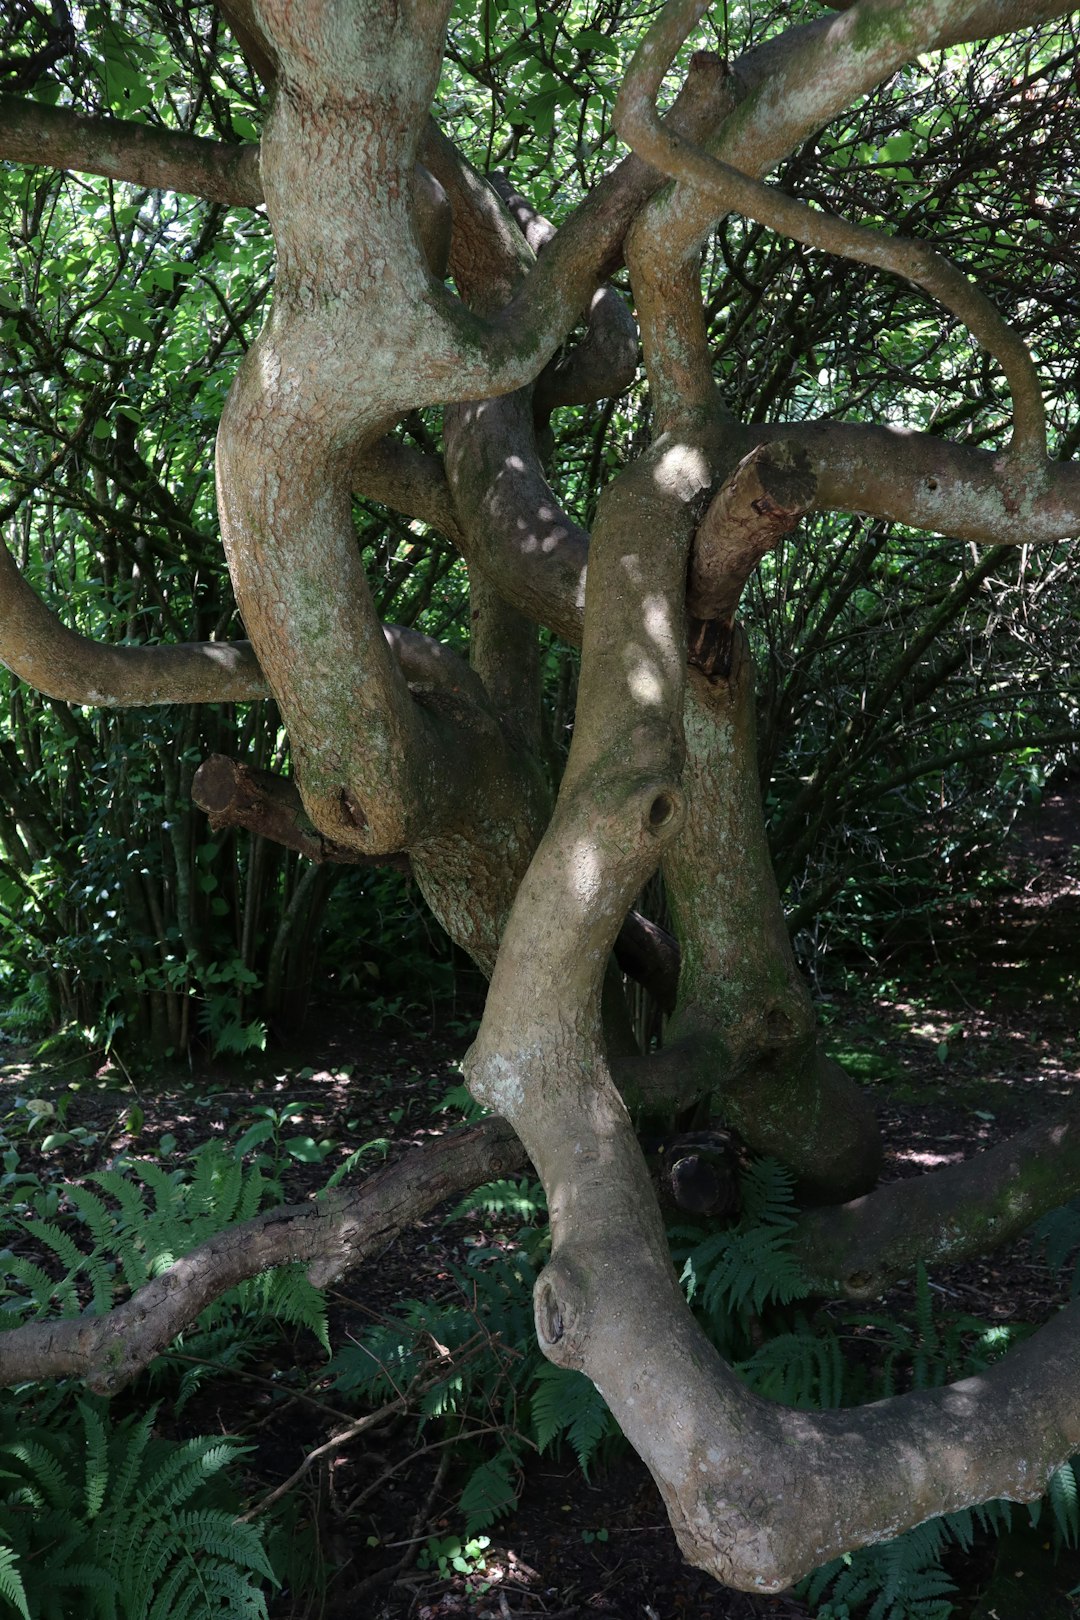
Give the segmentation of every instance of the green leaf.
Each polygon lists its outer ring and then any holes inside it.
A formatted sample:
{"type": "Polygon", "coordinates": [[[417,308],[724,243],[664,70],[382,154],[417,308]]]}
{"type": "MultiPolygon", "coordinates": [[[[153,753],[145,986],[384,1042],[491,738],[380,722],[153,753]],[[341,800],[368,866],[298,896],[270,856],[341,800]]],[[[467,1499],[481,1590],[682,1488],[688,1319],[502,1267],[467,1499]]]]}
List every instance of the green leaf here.
{"type": "Polygon", "coordinates": [[[911,155],[915,147],[915,136],[909,131],[901,131],[889,139],[881,150],[881,155],[884,160],[891,163],[904,163],[911,155]]]}
{"type": "Polygon", "coordinates": [[[248,1128],[235,1144],[235,1151],[238,1157],[242,1157],[250,1152],[256,1147],[272,1138],[275,1133],[275,1126],[273,1122],[265,1118],[257,1121],[248,1128]]]}
{"type": "Polygon", "coordinates": [[[321,1163],[325,1155],[325,1150],[310,1136],[297,1136],[285,1140],[283,1146],[290,1156],[301,1162],[308,1163],[321,1163]]]}
{"type": "Polygon", "coordinates": [[[129,311],[117,315],[118,322],[122,329],[130,335],[143,341],[152,342],[155,336],[153,330],[142,317],[129,311]]]}
{"type": "Polygon", "coordinates": [[[494,1458],[478,1466],[470,1476],[461,1494],[459,1506],[466,1519],[467,1534],[471,1535],[488,1527],[497,1519],[513,1509],[518,1497],[520,1474],[516,1461],[509,1451],[503,1451],[494,1458]]]}

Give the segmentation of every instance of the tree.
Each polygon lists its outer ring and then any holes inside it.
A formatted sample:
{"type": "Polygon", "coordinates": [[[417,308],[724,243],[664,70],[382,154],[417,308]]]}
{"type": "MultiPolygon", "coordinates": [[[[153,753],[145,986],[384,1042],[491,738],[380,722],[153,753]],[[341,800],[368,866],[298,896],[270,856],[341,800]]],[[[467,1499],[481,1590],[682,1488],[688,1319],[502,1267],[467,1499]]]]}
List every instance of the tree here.
{"type": "MultiPolygon", "coordinates": [[[[865,1298],[924,1254],[957,1257],[1010,1236],[1080,1189],[1075,1120],[1043,1126],[954,1170],[877,1191],[878,1132],[861,1092],[823,1050],[791,949],[765,834],[755,742],[753,667],[735,612],[753,571],[808,512],[858,513],[994,549],[1052,543],[1080,529],[1080,471],[1050,454],[1044,390],[1029,350],[1034,292],[971,202],[973,97],[943,125],[912,115],[876,154],[854,137],[851,108],[884,84],[895,112],[931,53],[1007,36],[980,71],[1027,147],[1074,141],[1063,101],[1072,35],[1057,0],[867,0],[749,37],[732,62],[684,49],[706,5],[536,7],[537,45],[520,41],[521,10],[436,1],[226,0],[231,37],[160,1],[142,14],[195,65],[183,94],[163,90],[174,63],[98,12],[107,116],[84,116],[75,96],[6,97],[0,109],[0,155],[267,210],[276,252],[272,304],[228,391],[217,437],[217,518],[247,641],[109,646],[70,631],[3,557],[0,650],[10,669],[49,696],[73,704],[276,703],[289,736],[291,776],[253,776],[245,761],[209,760],[194,789],[219,826],[238,822],[326,859],[406,855],[430,909],[491,978],[483,1022],[466,1064],[470,1089],[495,1118],[384,1173],[334,1209],[290,1211],[210,1241],[109,1316],[17,1328],[0,1341],[5,1380],[79,1372],[104,1391],[119,1387],[218,1291],[267,1264],[304,1258],[319,1281],[356,1262],[392,1224],[528,1154],[547,1189],[554,1248],[534,1298],[539,1342],[553,1362],[585,1370],[654,1474],[686,1556],[730,1584],[768,1592],[843,1550],[992,1495],[1028,1500],[1080,1442],[1075,1306],[980,1378],[847,1411],[813,1414],[763,1402],[741,1384],[700,1333],[678,1288],[632,1117],[710,1102],[754,1149],[788,1165],[809,1205],[794,1240],[805,1270],[824,1288],[865,1298]],[[814,354],[829,339],[810,317],[786,353],[749,353],[789,415],[731,411],[740,351],[716,330],[744,319],[762,294],[752,275],[773,243],[817,250],[840,287],[862,266],[907,280],[955,325],[918,331],[906,292],[868,398],[885,420],[856,423],[813,411],[836,377],[814,354]],[[506,178],[486,180],[430,115],[444,56],[498,96],[523,60],[533,64],[502,157],[550,136],[556,114],[581,117],[575,163],[591,184],[555,230],[506,178]],[[448,536],[467,564],[471,594],[469,665],[430,638],[380,625],[356,537],[356,495],[448,536]],[[649,395],[639,441],[605,480],[588,534],[562,507],[542,464],[551,412],[616,396],[634,380],[639,331],[649,395]],[[663,1049],[636,1051],[611,952],[665,994],[676,965],[676,942],[632,909],[658,867],[666,885],[679,958],[677,998],[663,1049]],[[553,802],[544,765],[538,628],[582,649],[572,743],[553,802]],[[929,245],[951,173],[1017,315],[1011,324],[963,270],[929,245]],[[259,146],[207,140],[197,129],[248,70],[269,88],[259,146]],[[941,191],[910,205],[911,238],[881,228],[882,199],[861,189],[863,163],[914,176],[920,160],[941,191]],[[630,153],[593,181],[591,159],[612,145],[602,84],[630,23],[643,34],[613,103],[612,126],[630,153]],[[786,189],[761,177],[818,149],[854,222],[825,206],[790,163],[786,189]],[[948,422],[991,448],[936,432],[936,395],[955,371],[970,395],[948,422]],[[701,248],[718,219],[737,220],[727,237],[703,298],[701,248]],[[663,116],[656,108],[675,62],[681,88],[663,116]],[[968,337],[984,351],[975,371],[957,358],[968,337]],[[169,116],[113,117],[147,108],[155,90],[169,116]],[[624,264],[637,318],[612,284],[624,264]]],[[[16,90],[36,85],[78,42],[61,3],[4,66],[16,90]]],[[[814,819],[838,755],[831,744],[789,808],[796,834],[814,819]]],[[[1042,170],[1017,200],[1054,238],[1064,199],[1042,170]]],[[[1057,453],[1075,449],[1076,421],[1054,414],[1057,453]]],[[[974,560],[957,590],[967,601],[988,575],[974,560]]],[[[1074,307],[1055,274],[1045,293],[1053,312],[1074,307]]],[[[931,637],[897,649],[898,680],[931,637]]],[[[873,369],[856,344],[851,380],[873,369]]],[[[724,15],[737,47],[748,23],[724,15]]]]}

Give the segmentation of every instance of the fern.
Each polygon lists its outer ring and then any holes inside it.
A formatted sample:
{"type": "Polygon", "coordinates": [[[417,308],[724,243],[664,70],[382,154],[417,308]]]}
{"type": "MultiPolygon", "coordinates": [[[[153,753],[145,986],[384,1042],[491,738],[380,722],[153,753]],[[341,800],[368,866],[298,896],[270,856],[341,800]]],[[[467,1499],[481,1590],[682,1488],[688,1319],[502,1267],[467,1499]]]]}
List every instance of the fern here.
{"type": "Polygon", "coordinates": [[[475,1100],[464,1082],[459,1082],[448,1089],[437,1107],[437,1111],[449,1112],[454,1111],[462,1115],[466,1122],[473,1123],[489,1115],[490,1110],[475,1100]]]}
{"type": "Polygon", "coordinates": [[[235,1291],[235,1298],[245,1313],[306,1328],[314,1335],[329,1357],[331,1353],[325,1297],[309,1280],[303,1265],[298,1263],[276,1268],[240,1284],[235,1291]]]}
{"type": "Polygon", "coordinates": [[[26,1406],[11,1399],[0,1420],[0,1591],[26,1620],[63,1620],[75,1613],[90,1620],[146,1620],[153,1614],[173,1620],[225,1613],[266,1620],[264,1585],[275,1580],[257,1529],[238,1521],[225,1500],[224,1475],[242,1452],[233,1442],[202,1436],[180,1443],[152,1438],[154,1411],[114,1423],[104,1402],[79,1401],[67,1407],[67,1423],[29,1439],[18,1433],[26,1427],[26,1406]]]}
{"type": "Polygon", "coordinates": [[[1077,1461],[1073,1460],[1064,1464],[1052,1474],[1048,1483],[1047,1495],[1053,1514],[1058,1535],[1062,1543],[1069,1547],[1076,1547],[1080,1538],[1080,1492],[1078,1488],[1077,1461]]]}
{"type": "Polygon", "coordinates": [[[893,1540],[861,1549],[825,1565],[798,1588],[814,1606],[828,1590],[830,1600],[817,1611],[818,1620],[837,1620],[856,1606],[868,1603],[865,1620],[947,1620],[953,1609],[949,1595],[955,1586],[940,1567],[939,1558],[949,1536],[942,1520],[932,1520],[893,1540]]]}
{"type": "Polygon", "coordinates": [[[324,1191],[329,1191],[339,1186],[344,1179],[365,1162],[370,1155],[378,1153],[385,1159],[391,1144],[387,1137],[372,1139],[350,1152],[346,1157],[334,1170],[325,1184],[324,1191]]]}
{"type": "Polygon", "coordinates": [[[91,1174],[86,1178],[98,1186],[119,1205],[120,1215],[115,1224],[127,1230],[138,1229],[146,1219],[146,1200],[142,1184],[116,1168],[91,1174]]]}
{"type": "Polygon", "coordinates": [[[727,1322],[751,1309],[759,1313],[770,1301],[785,1304],[808,1293],[807,1284],[791,1252],[790,1240],[796,1217],[790,1172],[774,1161],[763,1158],[750,1166],[742,1178],[742,1214],[736,1227],[712,1233],[694,1246],[686,1257],[681,1277],[690,1302],[698,1301],[722,1344],[727,1338],[727,1322]]]}
{"type": "Polygon", "coordinates": [[[505,1446],[495,1457],[482,1463],[471,1473],[461,1494],[459,1508],[464,1516],[466,1535],[470,1537],[486,1529],[516,1505],[520,1490],[521,1475],[520,1467],[514,1452],[505,1446]]]}
{"type": "Polygon", "coordinates": [[[1070,1289],[1071,1297],[1075,1298],[1080,1292],[1080,1199],[1074,1199],[1040,1219],[1031,1230],[1031,1237],[1036,1247],[1041,1248],[1046,1265],[1055,1275],[1063,1271],[1068,1263],[1073,1262],[1070,1289]]]}
{"type": "MultiPolygon", "coordinates": [[[[866,1605],[865,1620],[947,1620],[954,1610],[949,1595],[955,1587],[939,1563],[950,1542],[969,1552],[978,1532],[995,1536],[1011,1527],[1013,1506],[1007,1501],[992,1501],[930,1520],[894,1540],[863,1548],[825,1565],[796,1588],[814,1606],[828,1591],[828,1601],[815,1612],[820,1620],[840,1620],[859,1605],[866,1605]]],[[[1039,1504],[1032,1505],[1032,1517],[1037,1520],[1039,1504]]]]}
{"type": "Polygon", "coordinates": [[[25,1588],[18,1567],[18,1557],[10,1547],[0,1546],[0,1596],[14,1607],[25,1620],[31,1620],[25,1588]]]}
{"type": "MultiPolygon", "coordinates": [[[[192,1168],[166,1172],[156,1163],[139,1161],[124,1171],[113,1169],[88,1178],[97,1190],[75,1183],[64,1190],[65,1207],[47,1219],[42,1215],[43,1199],[36,1200],[34,1217],[0,1217],[0,1235],[6,1230],[29,1236],[62,1267],[59,1278],[34,1259],[0,1251],[0,1301],[12,1318],[79,1315],[89,1295],[89,1308],[98,1314],[109,1310],[123,1292],[133,1291],[169,1267],[180,1256],[225,1227],[253,1217],[269,1202],[277,1202],[279,1190],[258,1165],[247,1167],[232,1148],[210,1141],[192,1155],[192,1168]],[[76,1240],[87,1234],[89,1249],[76,1240]]],[[[324,1300],[299,1267],[289,1266],[246,1281],[211,1304],[184,1337],[185,1353],[197,1356],[201,1339],[241,1316],[251,1337],[265,1325],[292,1324],[310,1329],[330,1354],[324,1300]]]]}
{"type": "Polygon", "coordinates": [[[582,1373],[557,1367],[545,1362],[537,1366],[534,1374],[531,1412],[535,1442],[542,1453],[563,1437],[572,1446],[585,1477],[602,1442],[619,1433],[616,1423],[598,1390],[582,1373]]]}
{"type": "Polygon", "coordinates": [[[83,1492],[83,1510],[87,1524],[94,1520],[104,1505],[109,1478],[108,1435],[104,1419],[96,1409],[89,1405],[84,1405],[79,1408],[82,1412],[86,1439],[86,1449],[83,1492]]]}
{"type": "Polygon", "coordinates": [[[65,1275],[50,1284],[48,1297],[35,1299],[39,1315],[48,1314],[47,1306],[54,1297],[61,1302],[61,1314],[76,1314],[79,1308],[76,1280],[83,1276],[88,1279],[96,1312],[107,1310],[112,1299],[113,1281],[102,1255],[96,1250],[89,1253],[83,1252],[68,1232],[50,1220],[19,1218],[15,1223],[43,1247],[51,1251],[65,1269],[65,1275]]]}
{"type": "Polygon", "coordinates": [[[757,1393],[788,1405],[805,1409],[820,1409],[840,1406],[844,1401],[847,1372],[840,1340],[835,1333],[816,1334],[803,1322],[799,1331],[777,1335],[767,1341],[738,1369],[757,1393]]]}
{"type": "Polygon", "coordinates": [[[948,1534],[965,1552],[971,1550],[977,1532],[995,1536],[1011,1528],[1013,1503],[1002,1500],[993,1500],[969,1508],[958,1510],[943,1517],[942,1523],[948,1534]]]}
{"type": "Polygon", "coordinates": [[[59,1285],[44,1268],[24,1257],[5,1251],[0,1255],[0,1292],[4,1300],[4,1310],[10,1317],[48,1314],[53,1311],[54,1301],[57,1296],[71,1300],[71,1309],[77,1309],[77,1297],[73,1284],[69,1281],[59,1285]]]}
{"type": "Polygon", "coordinates": [[[502,1218],[512,1217],[530,1225],[547,1217],[547,1202],[541,1185],[537,1181],[501,1179],[480,1185],[464,1198],[451,1212],[446,1220],[453,1221],[479,1211],[491,1217],[502,1218]]]}

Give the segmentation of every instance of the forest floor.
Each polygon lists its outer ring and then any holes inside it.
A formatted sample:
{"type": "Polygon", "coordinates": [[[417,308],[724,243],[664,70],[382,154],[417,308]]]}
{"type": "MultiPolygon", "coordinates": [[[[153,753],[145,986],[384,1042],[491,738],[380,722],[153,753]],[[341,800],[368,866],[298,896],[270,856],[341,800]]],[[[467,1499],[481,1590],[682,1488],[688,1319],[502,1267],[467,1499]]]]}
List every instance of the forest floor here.
{"type": "MultiPolygon", "coordinates": [[[[203,1385],[182,1416],[183,1432],[231,1432],[249,1444],[246,1489],[256,1503],[295,1473],[296,1535],[318,1545],[324,1588],[310,1575],[274,1600],[280,1620],[346,1616],[361,1620],[511,1620],[532,1615],[554,1620],[733,1620],[813,1614],[797,1596],[753,1597],[723,1589],[682,1560],[654,1484],[632,1452],[608,1449],[585,1478],[571,1457],[537,1456],[526,1470],[517,1510],[490,1530],[487,1546],[460,1550],[464,1571],[437,1561],[460,1531],[460,1479],[437,1423],[418,1436],[416,1415],[396,1418],[349,1440],[334,1440],[350,1420],[326,1385],[324,1354],[310,1334],[300,1333],[203,1385]]],[[[1069,813],[1056,850],[1032,837],[1020,844],[1009,889],[975,916],[954,917],[920,966],[855,973],[819,1001],[829,1048],[874,1096],[886,1146],[888,1178],[912,1175],[957,1162],[1064,1106],[1080,1084],[1077,835],[1069,813]]],[[[257,1121],[271,1118],[287,1198],[307,1197],[350,1150],[378,1138],[390,1145],[371,1154],[372,1166],[448,1128],[439,1104],[458,1077],[464,1038],[369,1029],[337,1013],[321,1014],[301,1051],[136,1083],[111,1063],[91,1071],[30,1063],[22,1053],[0,1050],[0,1132],[18,1148],[20,1172],[80,1177],[126,1154],[172,1165],[210,1137],[236,1141],[257,1121]],[[48,1122],[65,1140],[44,1153],[33,1110],[40,1099],[60,1108],[48,1122]],[[289,1140],[316,1144],[318,1164],[294,1157],[289,1140]]],[[[1080,1561],[1074,1552],[1054,1560],[1045,1524],[1033,1531],[1021,1509],[1010,1537],[951,1559],[956,1617],[967,1620],[1062,1620],[1080,1610],[1068,1593],[1080,1583],[1080,1561]]],[[[450,1290],[477,1237],[477,1223],[435,1211],[332,1292],[330,1304],[335,1349],[392,1315],[404,1300],[450,1290]]],[[[1053,1276],[1029,1239],[1004,1252],[932,1274],[931,1286],[942,1313],[1000,1325],[1044,1322],[1068,1297],[1069,1276],[1053,1276]]],[[[911,1286],[895,1290],[876,1310],[910,1315],[915,1297],[911,1286]]]]}

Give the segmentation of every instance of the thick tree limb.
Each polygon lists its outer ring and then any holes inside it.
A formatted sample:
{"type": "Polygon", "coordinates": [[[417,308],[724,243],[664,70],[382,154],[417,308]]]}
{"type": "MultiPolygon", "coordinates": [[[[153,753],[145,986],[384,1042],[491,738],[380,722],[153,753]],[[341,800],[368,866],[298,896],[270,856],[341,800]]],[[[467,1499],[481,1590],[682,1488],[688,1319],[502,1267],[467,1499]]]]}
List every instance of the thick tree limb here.
{"type": "Polygon", "coordinates": [[[798,424],[760,424],[744,430],[744,443],[782,439],[805,450],[817,483],[816,507],[869,513],[920,529],[982,544],[1041,544],[1080,534],[1080,463],[1048,463],[1043,477],[1019,482],[1001,455],[957,445],[931,435],[881,427],[823,422],[798,424]]]}
{"type": "Polygon", "coordinates": [[[67,628],[26,582],[6,547],[0,541],[0,660],[17,676],[51,697],[75,704],[135,707],[166,703],[244,702],[266,697],[268,689],[250,642],[212,642],[138,647],[104,645],[67,628]]]}
{"type": "Polygon", "coordinates": [[[1042,1123],[955,1166],[886,1185],[846,1205],[820,1209],[804,1215],[796,1228],[795,1251],[812,1286],[827,1293],[840,1292],[854,1299],[873,1299],[900,1277],[912,1275],[920,1259],[931,1266],[946,1264],[997,1248],[1021,1234],[1038,1218],[1080,1193],[1080,1114],[1075,1110],[1063,1118],[1042,1123]]]}
{"type": "Polygon", "coordinates": [[[440,459],[388,435],[365,449],[354,463],[351,478],[353,492],[359,496],[377,501],[407,516],[424,522],[458,546],[462,544],[462,533],[444,468],[440,459]]]}
{"type": "Polygon", "coordinates": [[[631,910],[622,924],[615,942],[614,951],[620,969],[646,989],[665,1013],[672,1012],[676,1004],[680,966],[680,950],[678,942],[673,935],[635,910],[631,910]]]}
{"type": "MultiPolygon", "coordinates": [[[[824,422],[761,424],[727,430],[740,455],[749,453],[758,444],[780,439],[806,453],[817,486],[816,509],[864,512],[923,530],[981,544],[1046,544],[1080,534],[1080,463],[1049,464],[1045,482],[1018,488],[999,456],[925,434],[868,425],[824,422]]],[[[463,433],[450,474],[467,532],[462,551],[499,580],[500,593],[564,638],[579,644],[589,536],[565,515],[540,466],[527,410],[478,423],[475,406],[461,407],[463,421],[486,429],[472,438],[463,433]]]]}
{"type": "MultiPolygon", "coordinates": [[[[139,647],[102,644],[69,629],[26,582],[6,547],[0,541],[0,660],[16,675],[50,697],[87,706],[134,707],[168,703],[244,702],[269,695],[250,642],[213,642],[139,647]]],[[[486,698],[482,682],[456,654],[440,643],[411,628],[382,625],[383,636],[408,684],[420,692],[429,689],[484,705],[486,698]]]]}
{"type": "Polygon", "coordinates": [[[218,0],[218,5],[240,47],[267,88],[275,83],[278,71],[277,51],[260,20],[257,7],[252,0],[218,0]]]}
{"type": "Polygon", "coordinates": [[[543,370],[537,381],[534,394],[534,411],[542,423],[557,408],[591,403],[597,400],[616,397],[629,387],[636,375],[638,356],[638,328],[621,295],[612,287],[601,287],[594,293],[586,315],[587,329],[582,340],[556,355],[543,370]]]}
{"type": "MultiPolygon", "coordinates": [[[[464,345],[452,397],[460,401],[506,393],[536,378],[567,331],[566,314],[588,307],[595,291],[619,264],[626,227],[636,211],[661,183],[658,173],[635,158],[623,162],[599,185],[560,228],[557,239],[532,268],[508,303],[482,321],[458,306],[447,305],[445,311],[464,345]],[[485,381],[465,357],[479,347],[486,353],[489,370],[485,381]],[[520,374],[521,356],[534,355],[531,377],[520,374]]],[[[526,247],[495,200],[490,187],[464,160],[442,133],[429,124],[420,155],[445,188],[452,206],[454,226],[450,266],[461,295],[472,304],[482,290],[486,310],[519,281],[519,272],[527,266],[526,247]],[[517,267],[501,284],[490,275],[492,253],[517,267]]],[[[681,126],[704,133],[730,110],[732,101],[721,63],[701,53],[695,60],[686,84],[668,116],[681,126]]]]}
{"type": "MultiPolygon", "coordinates": [[[[708,1096],[757,1151],[776,1153],[817,1197],[836,1198],[872,1186],[881,1156],[876,1122],[856,1086],[818,1047],[809,997],[795,966],[767,846],[758,780],[751,662],[743,640],[733,641],[733,614],[746,576],[813,498],[814,482],[801,452],[786,452],[774,461],[762,447],[729,472],[695,531],[689,565],[690,662],[706,668],[708,683],[696,675],[687,685],[682,716],[687,755],[682,780],[687,816],[681,836],[665,849],[664,868],[668,897],[683,949],[678,1001],[669,1033],[670,1049],[625,1067],[621,1078],[631,1083],[636,1069],[643,1092],[672,1080],[696,1097],[708,1096]]],[[[714,475],[730,464],[733,429],[718,408],[705,334],[697,259],[680,241],[634,228],[627,242],[627,260],[638,305],[646,364],[660,426],[674,443],[710,435],[714,475]]],[[[628,514],[635,545],[645,539],[628,514]]]]}
{"type": "MultiPolygon", "coordinates": [[[[478,404],[451,405],[445,412],[446,470],[461,528],[460,546],[467,561],[507,601],[572,642],[580,642],[588,535],[564,513],[544,473],[535,438],[536,422],[560,404],[583,402],[626,387],[637,369],[636,327],[620,296],[603,287],[592,294],[587,338],[544,368],[535,387],[478,404]]],[[[559,254],[561,234],[498,175],[489,186],[438,132],[429,132],[428,151],[435,146],[439,171],[456,207],[452,268],[463,296],[485,309],[494,298],[511,299],[529,273],[533,253],[559,254]]],[[[721,83],[711,59],[671,112],[674,119],[700,120],[712,90],[721,83]]],[[[640,166],[619,169],[606,186],[612,196],[604,199],[605,218],[616,220],[615,201],[627,208],[648,180],[647,172],[640,166]]]]}
{"type": "Polygon", "coordinates": [[[502,599],[480,570],[472,571],[469,582],[470,662],[504,723],[535,759],[542,756],[542,688],[539,641],[536,624],[502,599]]]}
{"type": "MultiPolygon", "coordinates": [[[[638,339],[636,322],[620,294],[609,286],[597,288],[585,313],[587,330],[583,339],[552,358],[536,380],[533,404],[538,420],[543,423],[555,408],[588,403],[620,394],[632,382],[637,370],[638,339]]],[[[490,177],[490,184],[507,207],[532,253],[539,257],[557,237],[556,227],[540,213],[497,172],[490,177]]]]}
{"type": "Polygon", "coordinates": [[[627,235],[626,256],[641,322],[643,353],[653,401],[653,412],[656,434],[687,430],[691,432],[705,424],[713,426],[729,417],[714,380],[705,326],[698,251],[678,252],[678,242],[643,227],[640,218],[627,235]]]}
{"type": "Polygon", "coordinates": [[[506,600],[568,641],[580,644],[589,535],[564,512],[544,473],[537,453],[531,391],[527,390],[492,402],[447,407],[444,417],[447,474],[461,525],[463,554],[470,567],[479,569],[506,600]]]}
{"type": "Polygon", "coordinates": [[[290,92],[276,96],[262,144],[262,179],[279,254],[273,314],[243,362],[223,413],[218,442],[219,512],[238,603],[289,732],[307,812],[325,838],[370,853],[399,850],[434,837],[474,810],[478,776],[512,818],[520,812],[520,787],[514,765],[495,749],[494,721],[485,729],[483,711],[462,727],[442,708],[415,703],[382,637],[348,512],[354,468],[388,423],[413,405],[440,397],[463,363],[444,288],[434,282],[417,248],[411,202],[399,179],[413,171],[418,137],[438,72],[445,5],[402,4],[393,14],[323,12],[304,17],[274,0],[263,0],[256,13],[291,75],[290,92]],[[375,119],[351,116],[355,97],[382,109],[375,119]]]}
{"type": "Polygon", "coordinates": [[[473,704],[482,709],[488,707],[488,697],[482,680],[459,655],[446,645],[411,627],[382,624],[383,634],[407,683],[415,696],[430,692],[473,704]]]}
{"type": "MultiPolygon", "coordinates": [[[[101,175],[117,181],[194,195],[224,206],[257,208],[263,201],[259,145],[249,143],[233,146],[196,136],[114,118],[90,118],[67,108],[0,95],[0,160],[101,175]]],[[[421,164],[414,170],[414,201],[419,235],[431,273],[440,280],[446,275],[451,228],[449,203],[440,184],[421,164]]]]}
{"type": "Polygon", "coordinates": [[[812,1414],[786,1409],[754,1397],[706,1343],[678,1292],[647,1174],[609,1075],[598,1019],[601,967],[627,905],[659,848],[672,847],[685,813],[671,750],[683,668],[682,637],[676,637],[694,499],[710,483],[706,454],[663,440],[605,491],[594,535],[578,722],[557,810],[521,888],[501,948],[481,1030],[468,1061],[472,1089],[515,1123],[549,1193],[553,1256],[537,1285],[535,1308],[540,1344],[552,1360],[587,1372],[657,1479],[684,1552],[730,1584],[773,1592],[840,1551],[896,1532],[932,1514],[1000,1494],[1028,1500],[1080,1441],[1080,1360],[1074,1311],[980,1379],[851,1411],[812,1414]]]}
{"type": "Polygon", "coordinates": [[[353,1192],[338,1191],[305,1205],[278,1208],[220,1233],[195,1248],[106,1315],[28,1323],[0,1334],[0,1384],[9,1385],[32,1379],[79,1376],[96,1392],[112,1395],[146,1367],[211,1302],[236,1284],[274,1266],[302,1262],[315,1285],[323,1287],[386,1245],[408,1223],[447,1198],[494,1176],[510,1175],[522,1168],[525,1153],[507,1125],[493,1118],[456,1135],[430,1142],[394,1165],[368,1178],[353,1192]]]}
{"type": "Polygon", "coordinates": [[[728,674],[713,681],[693,673],[688,684],[684,725],[688,755],[682,778],[689,808],[683,834],[664,855],[664,871],[669,902],[682,949],[679,1001],[663,1050],[638,1064],[641,1091],[689,1087],[693,1096],[711,1096],[715,1108],[757,1152],[774,1155],[791,1168],[808,1194],[831,1202],[867,1191],[876,1182],[881,1152],[877,1123],[865,1094],[820,1048],[810,996],[795,964],[765,833],[757,764],[752,661],[742,632],[736,632],[728,674]]]}
{"type": "Polygon", "coordinates": [[[126,121],[85,117],[69,108],[0,95],[0,159],[90,173],[139,185],[196,195],[224,205],[256,207],[262,200],[258,144],[231,146],[195,136],[126,121]]]}

